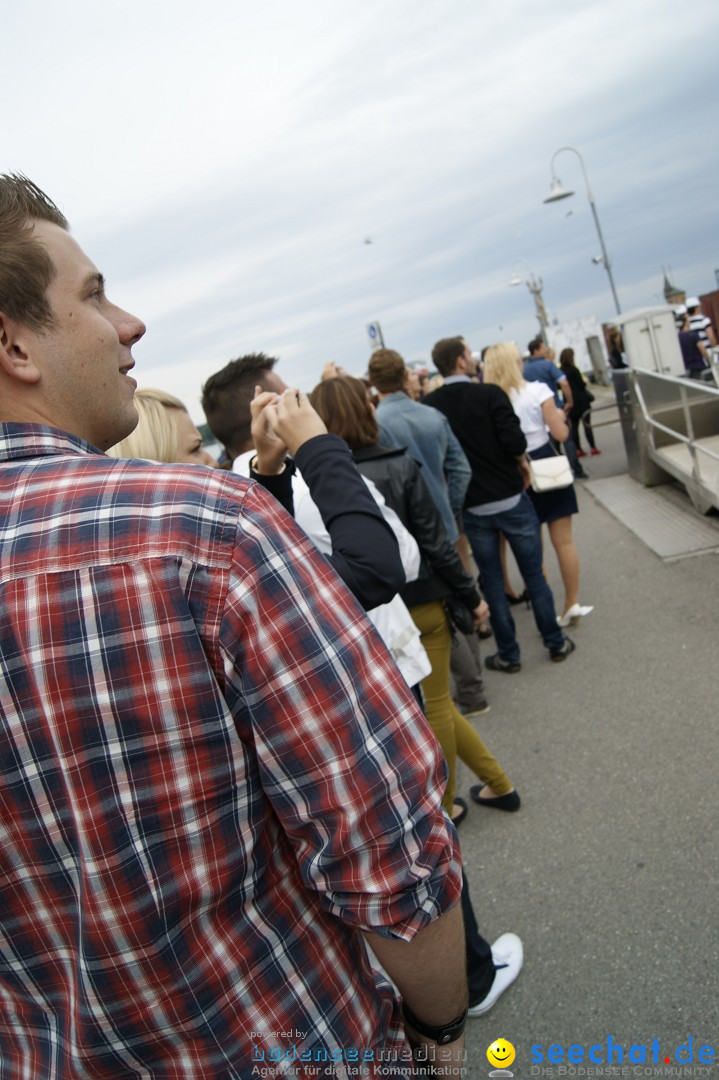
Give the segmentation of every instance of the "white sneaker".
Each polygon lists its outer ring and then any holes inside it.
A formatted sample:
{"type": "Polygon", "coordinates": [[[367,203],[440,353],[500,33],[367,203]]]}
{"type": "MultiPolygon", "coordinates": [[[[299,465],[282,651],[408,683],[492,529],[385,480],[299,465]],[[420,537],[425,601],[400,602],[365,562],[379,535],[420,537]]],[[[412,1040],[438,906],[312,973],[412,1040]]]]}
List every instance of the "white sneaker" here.
{"type": "Polygon", "coordinates": [[[494,981],[486,997],[476,1005],[469,1008],[468,1017],[476,1018],[489,1011],[508,987],[515,981],[523,966],[523,948],[521,940],[516,934],[509,932],[500,936],[491,947],[493,961],[496,969],[494,981]]]}

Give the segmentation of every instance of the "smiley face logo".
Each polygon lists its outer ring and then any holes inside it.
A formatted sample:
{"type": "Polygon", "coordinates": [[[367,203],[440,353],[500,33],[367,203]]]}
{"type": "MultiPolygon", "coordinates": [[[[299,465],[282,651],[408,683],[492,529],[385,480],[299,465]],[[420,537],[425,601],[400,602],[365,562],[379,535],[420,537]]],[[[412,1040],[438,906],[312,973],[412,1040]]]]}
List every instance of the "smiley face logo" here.
{"type": "Polygon", "coordinates": [[[510,1042],[502,1038],[498,1038],[487,1048],[487,1058],[491,1065],[499,1068],[503,1068],[511,1065],[515,1058],[515,1048],[510,1042]]]}

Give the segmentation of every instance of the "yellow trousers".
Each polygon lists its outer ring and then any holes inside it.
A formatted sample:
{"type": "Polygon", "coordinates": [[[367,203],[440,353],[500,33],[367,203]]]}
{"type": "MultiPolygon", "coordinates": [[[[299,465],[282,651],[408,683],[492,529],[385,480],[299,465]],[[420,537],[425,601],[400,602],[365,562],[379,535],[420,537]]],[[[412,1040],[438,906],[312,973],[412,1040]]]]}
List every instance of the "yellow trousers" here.
{"type": "Polygon", "coordinates": [[[450,660],[451,638],[445,610],[440,601],[410,607],[410,613],[420,633],[422,642],[432,666],[432,672],[421,682],[427,719],[441,746],[447,762],[449,774],[443,805],[450,813],[454,800],[457,754],[484,784],[489,784],[497,795],[507,794],[513,786],[509,778],[472,725],[457,709],[450,695],[450,660]]]}

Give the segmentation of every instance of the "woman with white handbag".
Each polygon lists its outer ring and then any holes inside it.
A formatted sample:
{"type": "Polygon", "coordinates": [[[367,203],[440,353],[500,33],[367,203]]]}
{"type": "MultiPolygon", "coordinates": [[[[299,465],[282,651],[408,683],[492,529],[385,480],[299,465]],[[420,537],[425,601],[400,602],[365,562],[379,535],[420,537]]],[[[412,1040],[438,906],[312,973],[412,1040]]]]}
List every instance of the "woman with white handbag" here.
{"type": "Polygon", "coordinates": [[[556,452],[550,441],[550,436],[560,444],[567,440],[569,431],[565,413],[557,407],[552,391],[542,382],[526,382],[523,376],[521,354],[512,342],[492,346],[485,352],[484,381],[500,386],[509,396],[526,438],[532,476],[532,484],[529,493],[540,521],[547,526],[557,558],[565,592],[563,614],[557,618],[561,627],[576,625],[581,617],[588,615],[594,607],[579,604],[579,584],[580,572],[579,557],[572,533],[572,515],[579,511],[569,462],[565,456],[556,452]]]}

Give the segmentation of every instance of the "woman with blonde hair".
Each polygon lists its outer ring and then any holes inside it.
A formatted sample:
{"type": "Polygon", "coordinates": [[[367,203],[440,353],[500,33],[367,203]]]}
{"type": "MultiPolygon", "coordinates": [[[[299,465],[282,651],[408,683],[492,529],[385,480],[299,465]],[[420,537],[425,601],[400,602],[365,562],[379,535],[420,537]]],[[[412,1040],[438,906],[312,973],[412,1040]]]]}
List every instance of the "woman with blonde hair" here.
{"type": "MultiPolygon", "coordinates": [[[[570,436],[564,412],[556,405],[552,391],[543,382],[527,382],[523,376],[521,356],[518,347],[512,343],[503,343],[489,347],[485,356],[484,381],[498,385],[509,396],[527,441],[527,454],[533,459],[551,457],[555,452],[549,440],[549,435],[562,444],[570,436]]],[[[530,489],[529,494],[540,522],[547,525],[551,541],[557,557],[565,592],[564,613],[557,618],[561,627],[576,625],[581,617],[590,613],[594,608],[583,606],[579,603],[580,566],[578,553],[572,534],[572,516],[579,511],[573,483],[568,487],[538,494],[530,489]]]]}
{"type": "Polygon", "coordinates": [[[183,403],[176,397],[159,389],[148,388],[136,390],[134,401],[140,418],[134,431],[120,443],[108,450],[109,455],[118,458],[141,458],[168,463],[189,463],[217,467],[217,461],[204,449],[202,437],[190,417],[183,403]]]}

